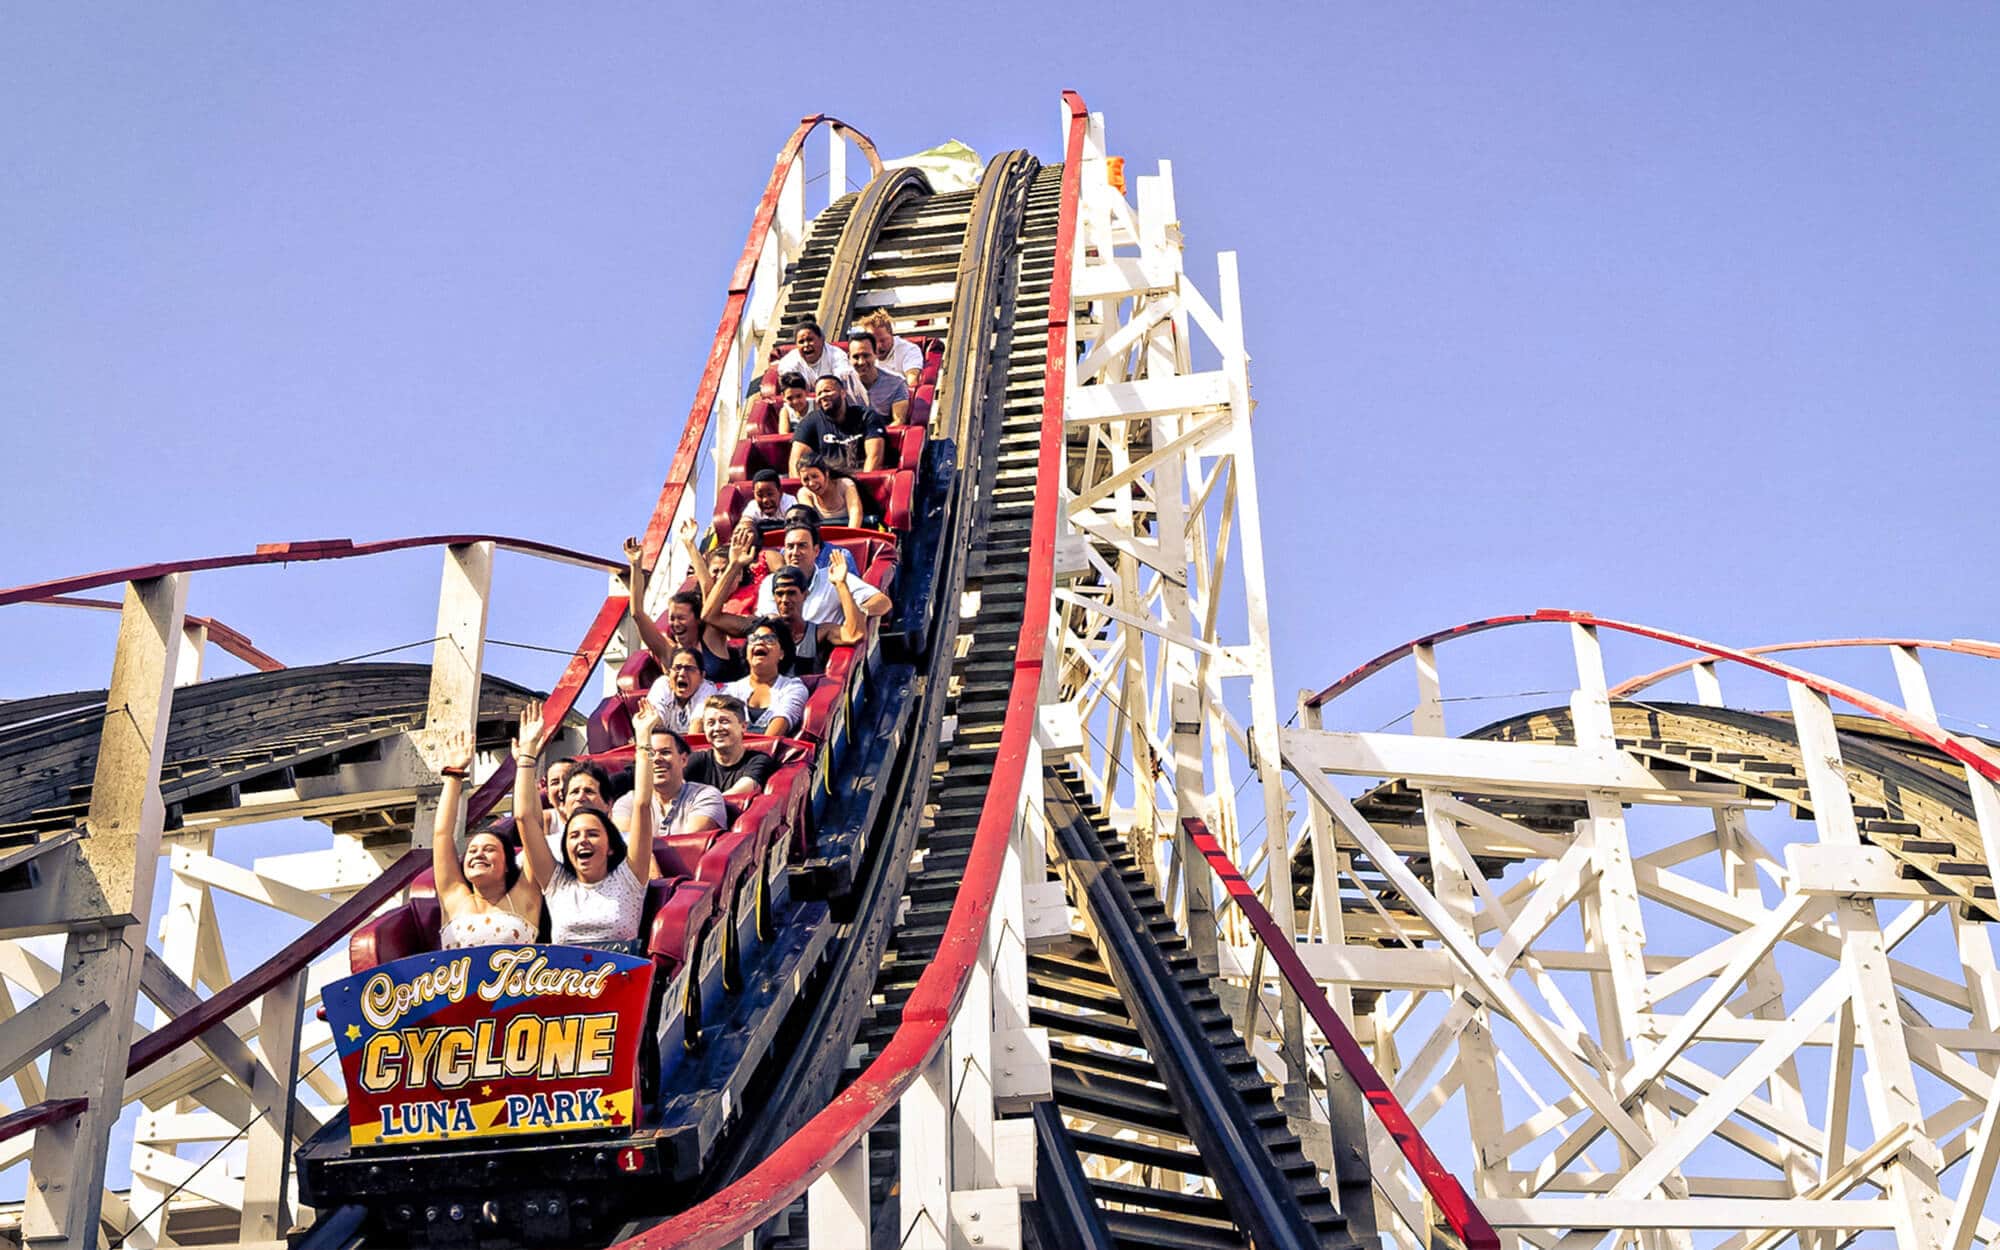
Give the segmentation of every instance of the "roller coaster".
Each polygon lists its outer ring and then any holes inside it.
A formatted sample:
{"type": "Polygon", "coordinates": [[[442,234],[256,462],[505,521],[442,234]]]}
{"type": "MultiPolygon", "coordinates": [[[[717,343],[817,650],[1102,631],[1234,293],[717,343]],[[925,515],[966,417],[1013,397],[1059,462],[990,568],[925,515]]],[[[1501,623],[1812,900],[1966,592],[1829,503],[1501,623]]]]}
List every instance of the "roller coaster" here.
{"type": "Polygon", "coordinates": [[[0,1090],[0,1174],[24,1179],[0,1214],[0,1245],[54,1246],[1185,1247],[1964,1247],[2000,1242],[1989,1195],[2000,1154],[1999,749],[1942,725],[1930,677],[2000,660],[2000,645],[1896,636],[1736,648],[1569,609],[1479,620],[1395,646],[1281,713],[1274,684],[1244,318],[1232,253],[1219,256],[1210,298],[1186,268],[1171,165],[1131,179],[1079,96],[1062,96],[1059,161],[1007,150],[955,181],[934,161],[885,162],[865,133],[831,117],[806,117],[781,149],[733,273],[702,378],[641,541],[642,593],[619,560],[491,533],[264,544],[247,553],[57,578],[0,591],[0,602],[118,613],[108,687],[0,703],[0,1090]],[[428,839],[454,739],[476,745],[463,829],[518,811],[512,716],[535,691],[484,672],[496,554],[601,570],[612,584],[545,698],[560,755],[635,771],[634,711],[660,673],[627,608],[660,618],[701,557],[669,540],[690,528],[725,548],[767,466],[794,488],[772,363],[804,323],[843,328],[880,308],[923,354],[909,417],[856,482],[868,516],[820,535],[894,605],[826,657],[797,725],[760,740],[776,771],[714,831],[656,838],[636,956],[540,942],[442,952],[428,839]],[[190,579],[428,549],[443,554],[432,662],[286,666],[226,624],[187,614],[190,579]],[[1558,705],[1483,689],[1496,653],[1558,630],[1568,639],[1558,705]],[[1893,698],[1777,657],[1886,655],[1893,698]],[[240,833],[281,818],[324,825],[323,850],[261,857],[240,833]],[[248,971],[223,917],[250,906],[279,948],[248,971]],[[808,140],[824,131],[827,205],[807,217],[808,140]],[[1498,697],[1523,710],[1451,733],[1461,703],[1498,697]],[[255,671],[203,681],[211,643],[255,671]],[[1440,659],[1463,657],[1467,694],[1446,695],[1440,659]],[[128,1165],[110,1159],[120,1117],[132,1124],[128,1165]],[[1613,683],[1606,652],[1651,666],[1613,683]]]}

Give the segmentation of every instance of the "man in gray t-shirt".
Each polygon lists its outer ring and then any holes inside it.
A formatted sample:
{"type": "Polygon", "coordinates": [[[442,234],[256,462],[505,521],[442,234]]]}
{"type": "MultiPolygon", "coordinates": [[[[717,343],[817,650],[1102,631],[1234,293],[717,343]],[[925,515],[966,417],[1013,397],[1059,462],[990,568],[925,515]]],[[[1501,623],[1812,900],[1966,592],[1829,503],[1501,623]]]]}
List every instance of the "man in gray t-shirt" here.
{"type": "Polygon", "coordinates": [[[885,417],[893,425],[907,422],[910,396],[910,390],[904,379],[892,371],[879,368],[874,339],[864,332],[851,340],[848,356],[856,378],[867,391],[869,409],[885,417]]]}
{"type": "MultiPolygon", "coordinates": [[[[659,837],[712,831],[726,826],[730,817],[721,791],[710,785],[684,780],[684,770],[691,750],[680,734],[655,726],[648,745],[640,751],[634,767],[650,766],[654,769],[656,828],[659,837]]],[[[633,796],[629,793],[621,797],[612,808],[612,820],[620,830],[629,833],[633,822],[633,796]]]]}

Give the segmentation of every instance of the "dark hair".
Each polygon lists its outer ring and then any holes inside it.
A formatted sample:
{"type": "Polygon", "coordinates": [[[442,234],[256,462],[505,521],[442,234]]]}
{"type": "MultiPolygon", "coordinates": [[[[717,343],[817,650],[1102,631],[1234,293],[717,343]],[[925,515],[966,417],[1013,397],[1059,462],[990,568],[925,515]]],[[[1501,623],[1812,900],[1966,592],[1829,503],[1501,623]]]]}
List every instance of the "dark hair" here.
{"type": "Polygon", "coordinates": [[[803,518],[792,519],[788,516],[784,524],[784,530],[786,534],[793,530],[804,530],[809,533],[815,546],[823,545],[819,525],[803,518]]]}
{"type": "Polygon", "coordinates": [[[702,658],[701,654],[696,648],[677,644],[669,651],[667,668],[671,669],[673,661],[684,654],[693,658],[699,671],[701,671],[702,658]]]}
{"type": "Polygon", "coordinates": [[[802,570],[786,564],[771,575],[771,583],[774,591],[782,584],[791,585],[802,594],[810,592],[811,577],[802,570]]]}
{"type": "Polygon", "coordinates": [[[779,389],[783,391],[795,388],[805,390],[811,389],[803,373],[796,371],[783,373],[779,379],[779,389]]]}
{"type": "Polygon", "coordinates": [[[697,639],[701,636],[701,624],[703,613],[703,605],[701,595],[694,591],[682,591],[674,594],[670,599],[668,608],[661,618],[662,622],[667,624],[668,635],[671,639],[671,609],[675,604],[688,607],[693,616],[695,632],[697,639]]]}
{"type": "Polygon", "coordinates": [[[818,468],[830,478],[835,480],[849,476],[846,470],[832,463],[818,451],[807,451],[800,457],[798,468],[800,476],[808,468],[818,468]]]}
{"type": "Polygon", "coordinates": [[[774,468],[766,468],[758,471],[752,475],[750,480],[753,484],[764,483],[779,483],[783,480],[781,474],[774,468]]]}
{"type": "Polygon", "coordinates": [[[753,634],[760,629],[768,629],[777,637],[781,650],[781,657],[778,667],[779,674],[785,674],[791,669],[796,659],[796,644],[789,627],[782,619],[776,616],[759,616],[752,621],[746,635],[753,634]]]}
{"type": "Polygon", "coordinates": [[[864,329],[859,329],[851,332],[847,341],[850,352],[855,345],[865,343],[871,352],[878,352],[872,332],[864,329]]]}
{"type": "MultiPolygon", "coordinates": [[[[466,836],[466,848],[469,849],[472,838],[483,835],[495,838],[503,847],[503,873],[504,889],[510,893],[522,875],[522,868],[519,857],[519,842],[513,837],[490,824],[469,831],[466,836]]],[[[461,872],[465,851],[461,851],[461,872]]]]}
{"type": "Polygon", "coordinates": [[[710,710],[721,710],[734,716],[747,727],[750,719],[747,705],[743,700],[733,695],[719,692],[710,696],[705,702],[703,708],[704,714],[710,710]]]}
{"type": "Polygon", "coordinates": [[[824,340],[825,336],[823,329],[817,321],[812,319],[805,319],[794,325],[792,329],[792,335],[795,342],[798,333],[809,330],[824,340]]]}
{"type": "Polygon", "coordinates": [[[667,727],[663,724],[656,722],[650,732],[651,736],[665,735],[671,739],[673,748],[683,759],[690,754],[691,748],[685,738],[678,732],[667,727]]]}
{"type": "Polygon", "coordinates": [[[597,780],[600,794],[608,797],[611,787],[611,778],[609,772],[599,763],[588,759],[576,761],[576,766],[564,780],[564,798],[569,787],[578,775],[587,775],[597,780]]]}
{"type": "Polygon", "coordinates": [[[595,805],[587,805],[578,809],[567,821],[561,840],[562,863],[574,876],[575,868],[571,857],[568,835],[575,821],[586,816],[595,817],[601,822],[607,834],[607,842],[609,846],[607,876],[621,866],[628,854],[625,840],[607,811],[595,805]]]}

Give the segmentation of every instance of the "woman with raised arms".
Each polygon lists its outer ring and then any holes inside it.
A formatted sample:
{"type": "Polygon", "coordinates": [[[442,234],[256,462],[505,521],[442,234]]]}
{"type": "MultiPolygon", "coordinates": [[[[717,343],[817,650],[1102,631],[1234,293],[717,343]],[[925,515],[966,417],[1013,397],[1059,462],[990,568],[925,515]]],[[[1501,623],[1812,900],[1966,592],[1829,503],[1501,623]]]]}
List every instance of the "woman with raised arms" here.
{"type": "Polygon", "coordinates": [[[444,749],[449,762],[442,770],[443,783],[434,818],[432,857],[437,898],[443,915],[439,948],[449,950],[488,945],[513,945],[534,942],[543,905],[543,892],[533,880],[526,878],[511,846],[491,828],[469,831],[462,856],[455,850],[454,835],[474,754],[471,736],[460,733],[445,740],[444,749]]]}
{"type": "MultiPolygon", "coordinates": [[[[550,914],[552,942],[628,954],[640,953],[639,928],[647,886],[653,874],[655,823],[652,769],[635,768],[633,841],[638,853],[628,854],[626,844],[607,811],[595,806],[581,806],[570,815],[563,831],[560,863],[550,847],[533,781],[546,736],[541,701],[529,701],[522,711],[514,755],[516,766],[514,805],[530,878],[540,889],[550,914]]],[[[637,742],[647,742],[659,712],[642,700],[633,717],[637,742]]]]}

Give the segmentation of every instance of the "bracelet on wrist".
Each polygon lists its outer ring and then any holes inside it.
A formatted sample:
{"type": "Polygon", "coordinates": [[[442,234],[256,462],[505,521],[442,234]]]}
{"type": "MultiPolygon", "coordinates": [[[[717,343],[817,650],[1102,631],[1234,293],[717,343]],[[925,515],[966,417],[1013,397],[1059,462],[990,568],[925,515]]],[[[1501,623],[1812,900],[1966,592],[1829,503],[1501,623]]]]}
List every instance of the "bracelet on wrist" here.
{"type": "Polygon", "coordinates": [[[469,769],[453,766],[445,766],[440,769],[441,776],[463,781],[469,779],[469,769]]]}

